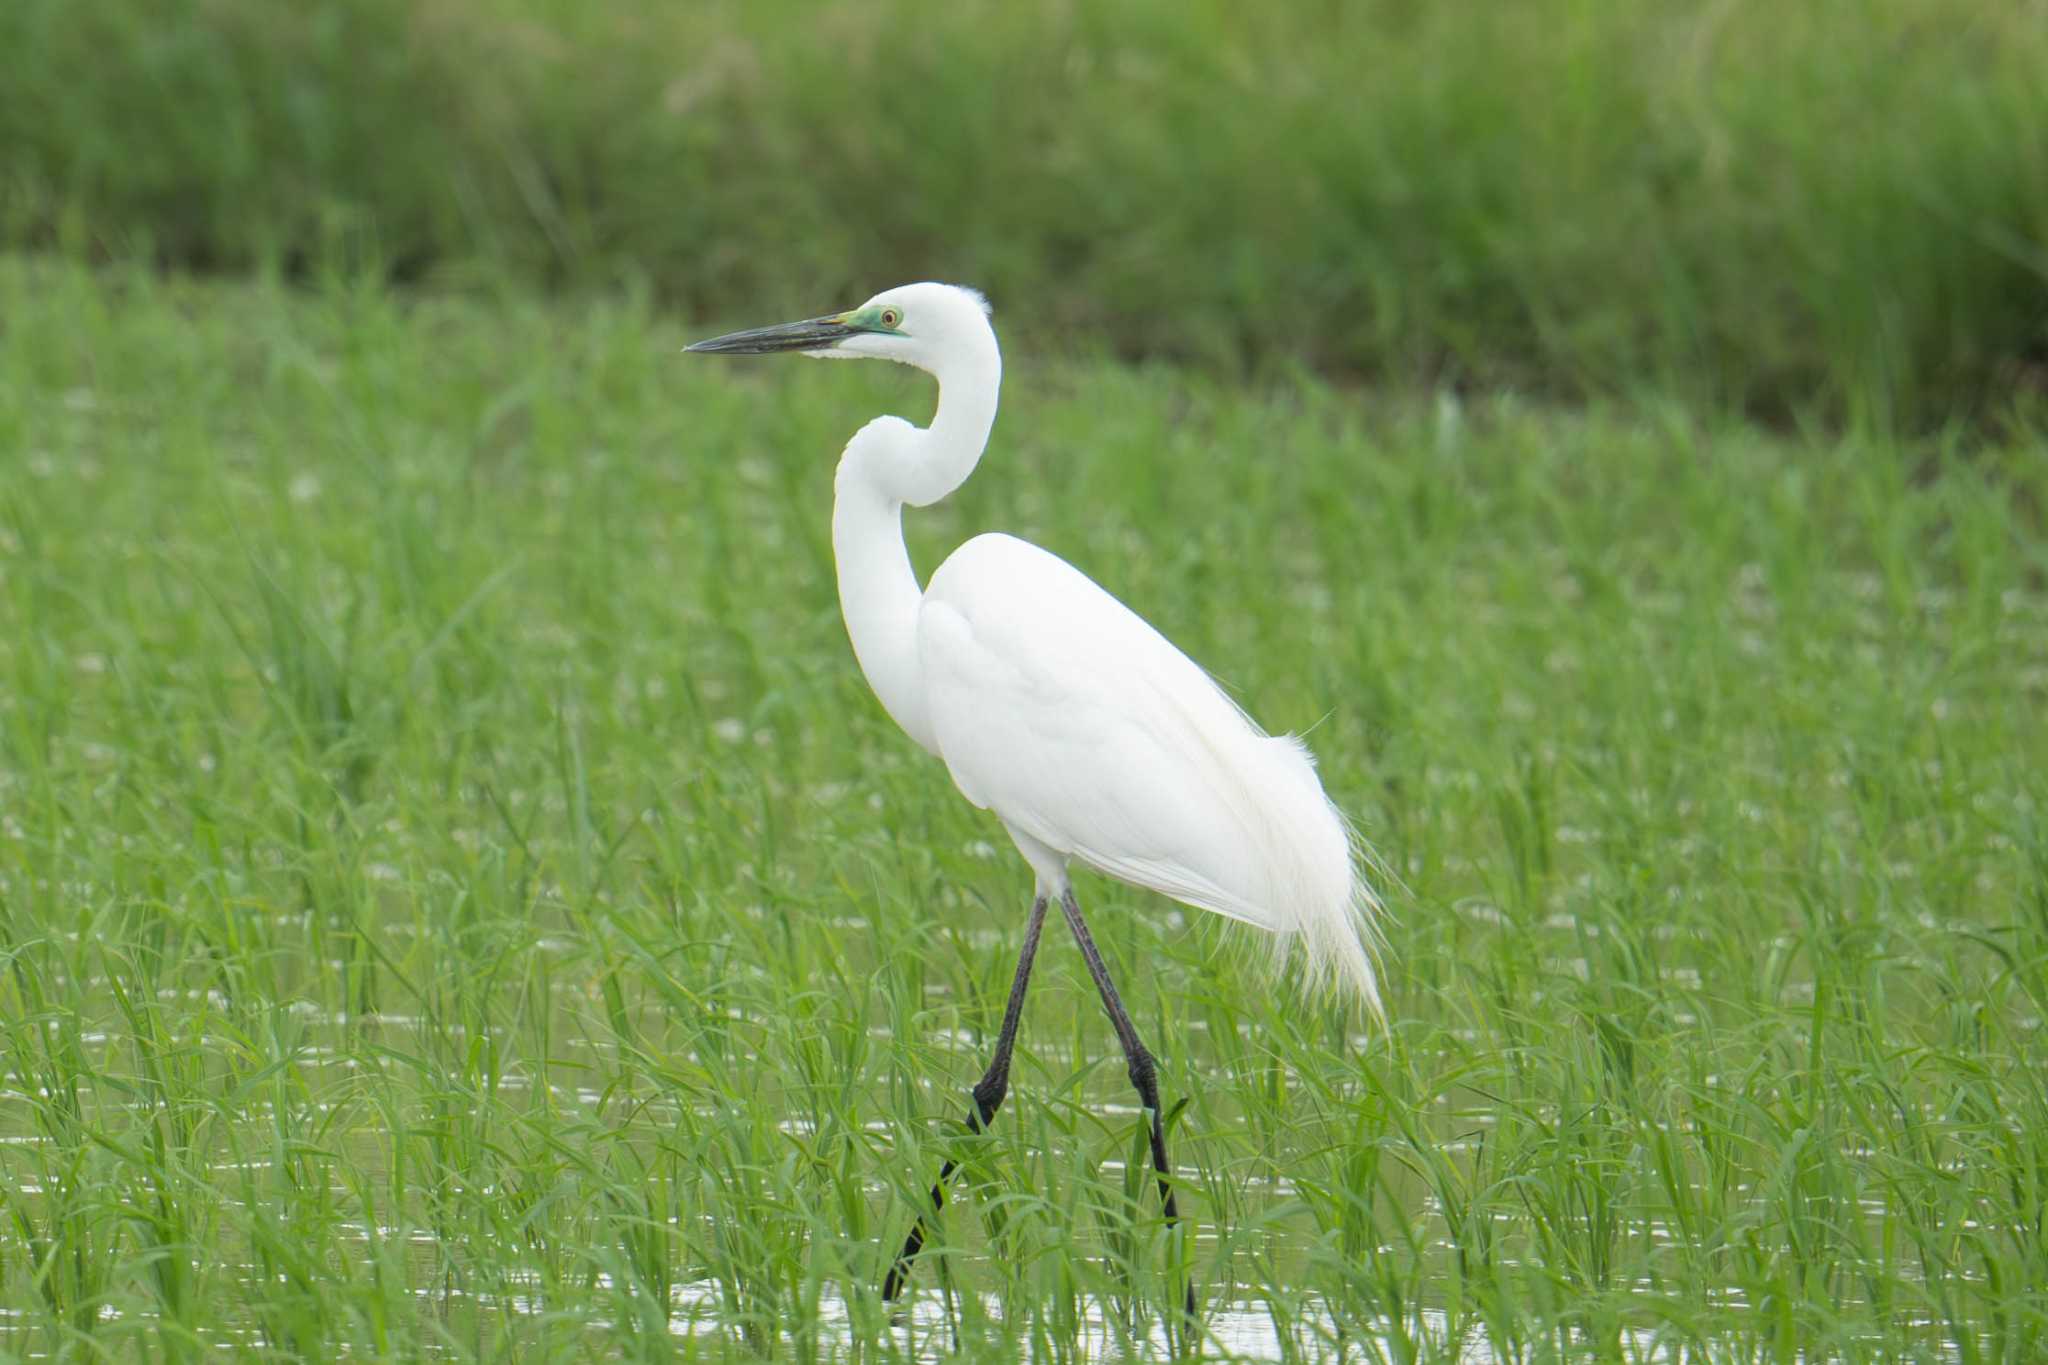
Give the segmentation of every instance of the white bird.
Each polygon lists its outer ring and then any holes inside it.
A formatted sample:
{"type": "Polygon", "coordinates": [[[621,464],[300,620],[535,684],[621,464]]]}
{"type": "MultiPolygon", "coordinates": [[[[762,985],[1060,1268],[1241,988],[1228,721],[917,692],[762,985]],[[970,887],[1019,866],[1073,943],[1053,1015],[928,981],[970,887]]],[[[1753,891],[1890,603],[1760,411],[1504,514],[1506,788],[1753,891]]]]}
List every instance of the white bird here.
{"type": "MultiPolygon", "coordinates": [[[[1127,1058],[1129,1076],[1150,1116],[1152,1153],[1167,1221],[1177,1222],[1152,1055],[1139,1038],[1084,923],[1067,868],[1074,859],[1118,879],[1300,942],[1312,978],[1333,979],[1376,1015],[1380,1012],[1372,953],[1378,902],[1362,871],[1363,850],[1320,786],[1311,754],[1297,738],[1265,735],[1196,663],[1094,581],[1049,552],[1007,534],[981,534],[958,548],[921,589],[902,538],[902,508],[931,505],[962,485],[980,462],[996,415],[1002,362],[985,299],[972,289],[924,282],[891,289],[844,313],[702,340],[688,351],[898,360],[936,378],[940,401],[928,428],[888,415],[869,422],[847,443],[837,469],[832,531],[841,606],[856,657],[878,700],[909,736],[944,763],[964,797],[997,816],[1036,875],[1036,892],[994,1059],[974,1091],[973,1129],[990,1122],[1006,1093],[1011,1053],[1047,904],[1057,899],[1080,946],[1127,1058]]],[[[895,1298],[926,1235],[921,1215],[884,1283],[884,1297],[895,1298]]],[[[955,1164],[948,1161],[930,1195],[936,1209],[955,1164]]]]}

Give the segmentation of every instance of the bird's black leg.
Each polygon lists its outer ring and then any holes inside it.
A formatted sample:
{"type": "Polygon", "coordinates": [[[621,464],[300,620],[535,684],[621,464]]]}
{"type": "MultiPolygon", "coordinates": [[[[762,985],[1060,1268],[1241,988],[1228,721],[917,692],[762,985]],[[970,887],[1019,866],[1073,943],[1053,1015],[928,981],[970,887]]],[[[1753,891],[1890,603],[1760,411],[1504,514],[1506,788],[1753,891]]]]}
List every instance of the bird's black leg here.
{"type": "MultiPolygon", "coordinates": [[[[979,1082],[972,1089],[974,1108],[967,1120],[970,1130],[980,1133],[996,1114],[1007,1092],[1011,1057],[1031,971],[1047,909],[1047,898],[1041,894],[1034,899],[1024,942],[1009,995],[994,1057],[979,1082]]],[[[920,1213],[901,1251],[884,1280],[882,1295],[885,1301],[895,1301],[906,1283],[912,1264],[926,1241],[928,1214],[920,1213]]],[[[930,1192],[931,1214],[936,1214],[944,1205],[946,1184],[959,1164],[948,1158],[930,1192]]]]}
{"type": "MultiPolygon", "coordinates": [[[[1075,936],[1127,1059],[1128,1075],[1150,1117],[1150,1145],[1166,1221],[1170,1231],[1180,1223],[1170,1176],[1171,1167],[1165,1144],[1162,1113],[1157,1088],[1155,1059],[1141,1040],[1121,1000],[1083,918],[1073,890],[1069,885],[1062,893],[1062,910],[1075,936]]],[[[1192,1280],[1185,1285],[1184,1310],[1191,1321],[1197,1313],[1192,1280]]]]}

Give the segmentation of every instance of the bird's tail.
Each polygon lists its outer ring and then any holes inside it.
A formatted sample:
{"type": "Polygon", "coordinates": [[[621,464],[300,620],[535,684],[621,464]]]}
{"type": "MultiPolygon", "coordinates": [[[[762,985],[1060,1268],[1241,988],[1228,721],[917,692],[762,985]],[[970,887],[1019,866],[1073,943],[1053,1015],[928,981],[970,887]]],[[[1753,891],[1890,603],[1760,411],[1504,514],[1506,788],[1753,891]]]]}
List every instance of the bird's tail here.
{"type": "Polygon", "coordinates": [[[1387,881],[1387,870],[1353,826],[1329,800],[1315,774],[1313,756],[1297,738],[1283,735],[1264,742],[1293,751],[1284,757],[1294,779],[1291,799],[1277,802],[1267,816],[1284,821],[1289,828],[1273,844],[1293,852],[1274,872],[1288,884],[1274,886],[1275,901],[1292,911],[1276,927],[1284,932],[1277,945],[1284,954],[1298,941],[1310,990],[1331,990],[1354,997],[1378,1023],[1386,1020],[1378,987],[1377,958],[1383,941],[1379,929],[1381,903],[1373,884],[1387,881]]]}
{"type": "Polygon", "coordinates": [[[1379,1025],[1385,1025],[1385,1013],[1378,986],[1377,961],[1384,942],[1378,925],[1382,907],[1370,875],[1380,867],[1376,856],[1345,821],[1350,883],[1341,897],[1327,898],[1305,905],[1299,919],[1299,931],[1311,985],[1353,995],[1379,1025]]]}

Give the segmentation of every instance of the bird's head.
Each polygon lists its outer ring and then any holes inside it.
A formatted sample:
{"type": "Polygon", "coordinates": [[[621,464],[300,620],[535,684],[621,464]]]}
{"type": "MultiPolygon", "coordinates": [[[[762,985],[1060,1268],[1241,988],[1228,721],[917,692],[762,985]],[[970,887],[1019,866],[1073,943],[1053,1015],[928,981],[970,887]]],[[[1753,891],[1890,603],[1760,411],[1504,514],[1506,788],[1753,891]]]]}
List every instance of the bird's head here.
{"type": "Polygon", "coordinates": [[[994,348],[988,302],[979,292],[965,287],[927,282],[901,286],[877,294],[853,310],[797,322],[736,332],[692,344],[686,351],[744,355],[793,352],[819,358],[879,358],[900,361],[937,374],[950,358],[994,348]]]}

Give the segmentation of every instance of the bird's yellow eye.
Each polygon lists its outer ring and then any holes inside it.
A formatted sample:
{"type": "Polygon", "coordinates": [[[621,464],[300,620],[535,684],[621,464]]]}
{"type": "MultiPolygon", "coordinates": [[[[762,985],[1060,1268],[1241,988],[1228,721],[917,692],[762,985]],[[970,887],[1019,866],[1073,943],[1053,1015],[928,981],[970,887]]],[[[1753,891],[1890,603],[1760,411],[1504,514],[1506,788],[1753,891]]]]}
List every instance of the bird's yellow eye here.
{"type": "Polygon", "coordinates": [[[903,318],[899,309],[892,307],[887,307],[880,312],[879,319],[883,326],[892,330],[898,328],[903,318]]]}

